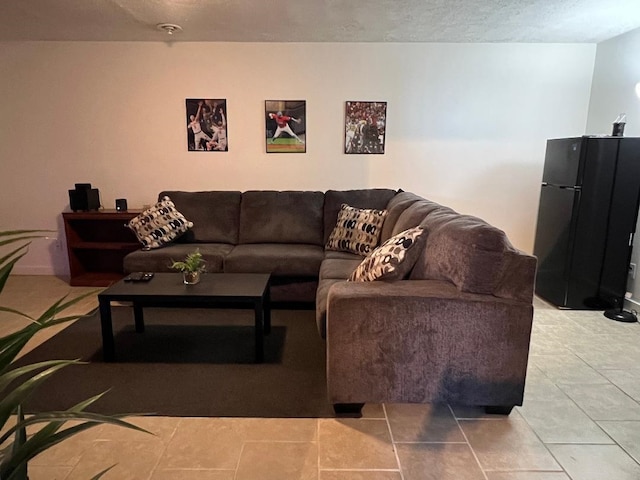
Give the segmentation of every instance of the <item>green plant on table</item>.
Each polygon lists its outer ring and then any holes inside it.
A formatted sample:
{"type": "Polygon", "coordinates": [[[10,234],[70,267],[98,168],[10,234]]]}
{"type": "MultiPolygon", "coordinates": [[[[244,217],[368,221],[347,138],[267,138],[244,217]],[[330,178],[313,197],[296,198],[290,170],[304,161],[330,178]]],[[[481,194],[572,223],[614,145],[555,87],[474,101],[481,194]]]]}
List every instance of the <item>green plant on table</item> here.
{"type": "MultiPolygon", "coordinates": [[[[0,480],[28,480],[28,462],[43,451],[78,433],[100,424],[111,424],[151,433],[121,419],[128,415],[120,414],[109,416],[84,411],[87,407],[96,402],[105,392],[81,402],[67,410],[36,413],[25,418],[22,405],[25,400],[46,380],[59,370],[69,365],[84,363],[77,360],[51,360],[14,368],[13,363],[23,348],[32,337],[41,330],[78,319],[81,315],[60,316],[65,310],[95,292],[90,292],[69,300],[65,296],[58,300],[37,318],[13,309],[0,306],[0,311],[20,316],[30,322],[24,328],[0,338],[0,480]],[[35,433],[27,434],[27,427],[36,430],[36,426],[40,427],[35,433]],[[73,425],[63,428],[68,421],[74,421],[73,425]],[[15,416],[15,424],[11,426],[11,416],[15,416]]],[[[19,247],[0,257],[0,291],[1,293],[15,264],[27,253],[30,239],[42,237],[41,231],[31,230],[0,231],[0,248],[13,243],[22,242],[19,247]]],[[[113,465],[94,476],[93,480],[100,479],[113,465]]]]}
{"type": "Polygon", "coordinates": [[[181,272],[197,273],[201,273],[205,271],[205,265],[206,263],[198,249],[195,250],[195,251],[188,254],[183,261],[173,261],[173,262],[170,268],[178,270],[181,272]]]}

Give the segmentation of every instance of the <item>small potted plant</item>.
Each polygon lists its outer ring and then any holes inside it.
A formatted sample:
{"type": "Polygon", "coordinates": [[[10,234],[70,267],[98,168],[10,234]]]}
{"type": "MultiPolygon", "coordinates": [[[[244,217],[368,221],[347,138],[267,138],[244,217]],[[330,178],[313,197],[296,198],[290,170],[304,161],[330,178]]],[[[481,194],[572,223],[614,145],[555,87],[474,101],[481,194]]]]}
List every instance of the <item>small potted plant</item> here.
{"type": "Polygon", "coordinates": [[[197,249],[193,252],[188,254],[183,261],[174,261],[171,266],[171,268],[181,271],[183,274],[183,280],[184,284],[191,285],[197,284],[200,280],[200,274],[205,271],[205,262],[202,257],[202,255],[197,249]]]}

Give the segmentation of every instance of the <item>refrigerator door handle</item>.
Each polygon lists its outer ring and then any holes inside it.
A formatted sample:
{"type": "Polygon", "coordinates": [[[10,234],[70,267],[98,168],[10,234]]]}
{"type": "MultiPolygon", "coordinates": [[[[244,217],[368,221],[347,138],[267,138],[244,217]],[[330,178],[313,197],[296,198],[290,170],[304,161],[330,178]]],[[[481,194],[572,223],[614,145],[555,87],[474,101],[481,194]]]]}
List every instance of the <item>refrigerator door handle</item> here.
{"type": "Polygon", "coordinates": [[[630,247],[634,246],[633,245],[634,232],[631,232],[629,236],[629,241],[628,246],[630,247]]]}

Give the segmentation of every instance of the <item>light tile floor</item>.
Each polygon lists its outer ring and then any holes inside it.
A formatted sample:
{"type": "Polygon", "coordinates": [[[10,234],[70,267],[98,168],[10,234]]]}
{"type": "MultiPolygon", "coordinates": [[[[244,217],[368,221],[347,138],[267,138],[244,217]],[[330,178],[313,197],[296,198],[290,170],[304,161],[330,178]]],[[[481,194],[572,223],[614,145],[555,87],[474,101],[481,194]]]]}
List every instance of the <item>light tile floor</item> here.
{"type": "MultiPolygon", "coordinates": [[[[509,417],[485,415],[482,410],[452,405],[366,405],[363,419],[191,418],[146,417],[134,418],[134,422],[156,434],[152,436],[104,425],[79,435],[40,455],[30,463],[30,480],[82,480],[113,464],[118,464],[103,478],[115,480],[297,480],[543,480],[640,479],[640,324],[623,324],[606,319],[601,312],[560,311],[537,299],[524,406],[516,408],[509,417]]],[[[72,291],[74,295],[91,289],[70,287],[55,277],[13,276],[0,296],[0,304],[37,314],[62,295],[72,291]]],[[[18,328],[21,320],[0,312],[0,336],[18,328]]],[[[79,313],[89,311],[97,305],[94,295],[76,308],[79,313]]],[[[29,349],[51,335],[53,331],[29,345],[29,349]]]]}

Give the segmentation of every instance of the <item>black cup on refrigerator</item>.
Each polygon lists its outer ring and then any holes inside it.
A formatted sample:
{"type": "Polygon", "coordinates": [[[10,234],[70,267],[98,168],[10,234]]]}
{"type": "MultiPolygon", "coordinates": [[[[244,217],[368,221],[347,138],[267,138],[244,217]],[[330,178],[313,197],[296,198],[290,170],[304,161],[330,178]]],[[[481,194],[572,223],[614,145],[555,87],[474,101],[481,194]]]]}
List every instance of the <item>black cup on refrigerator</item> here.
{"type": "Polygon", "coordinates": [[[613,125],[612,136],[621,137],[623,136],[626,122],[626,114],[620,114],[613,123],[613,125]]]}
{"type": "Polygon", "coordinates": [[[614,123],[613,126],[612,136],[619,136],[619,137],[623,136],[624,132],[625,123],[614,123]]]}

